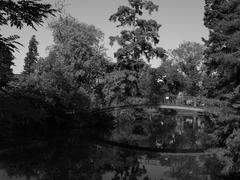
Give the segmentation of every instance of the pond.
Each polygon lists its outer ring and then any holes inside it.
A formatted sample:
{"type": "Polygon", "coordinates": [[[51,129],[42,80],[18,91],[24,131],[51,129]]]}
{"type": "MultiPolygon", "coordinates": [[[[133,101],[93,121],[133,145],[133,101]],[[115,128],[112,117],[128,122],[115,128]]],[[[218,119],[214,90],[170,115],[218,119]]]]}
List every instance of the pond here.
{"type": "Polygon", "coordinates": [[[14,148],[0,155],[0,179],[3,180],[56,180],[62,179],[67,180],[73,180],[77,179],[82,180],[102,180],[132,179],[155,180],[218,180],[223,179],[218,176],[219,170],[218,164],[213,155],[200,153],[162,153],[130,150],[126,148],[117,147],[95,142],[83,141],[77,143],[73,141],[59,139],[48,142],[37,144],[22,148],[14,148]]]}
{"type": "MultiPolygon", "coordinates": [[[[222,180],[228,178],[220,176],[220,171],[222,167],[213,154],[207,152],[206,150],[211,147],[211,124],[205,116],[194,113],[167,111],[159,113],[149,113],[149,109],[146,111],[135,109],[133,113],[132,110],[117,112],[115,121],[116,125],[111,135],[105,136],[105,139],[81,137],[83,135],[74,134],[62,136],[56,136],[42,140],[32,140],[23,143],[17,138],[16,146],[13,146],[14,140],[11,141],[11,145],[7,148],[1,148],[0,155],[0,180],[103,180],[222,180]]],[[[88,134],[85,128],[85,132],[79,134],[88,134]]]]}

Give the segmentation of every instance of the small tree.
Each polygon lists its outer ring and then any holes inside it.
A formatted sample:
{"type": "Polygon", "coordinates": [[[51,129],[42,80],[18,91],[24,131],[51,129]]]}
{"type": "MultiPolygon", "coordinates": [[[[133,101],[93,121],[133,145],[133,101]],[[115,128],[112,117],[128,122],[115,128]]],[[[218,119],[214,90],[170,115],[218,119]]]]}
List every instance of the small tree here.
{"type": "Polygon", "coordinates": [[[25,74],[29,74],[33,72],[33,66],[37,61],[37,56],[39,55],[38,52],[37,45],[39,44],[35,37],[35,36],[34,34],[29,42],[28,51],[28,52],[24,60],[25,63],[24,68],[24,72],[25,74]]]}
{"type": "Polygon", "coordinates": [[[153,12],[158,10],[158,6],[151,1],[135,0],[128,0],[130,6],[120,6],[115,14],[111,15],[110,20],[114,22],[119,22],[119,26],[118,24],[117,27],[129,27],[121,31],[120,35],[110,37],[110,43],[112,46],[116,40],[120,47],[114,55],[117,59],[117,65],[115,70],[109,79],[111,86],[111,90],[113,90],[115,95],[119,95],[123,97],[141,95],[138,87],[138,81],[141,76],[143,71],[146,64],[144,61],[145,58],[148,62],[154,57],[163,58],[166,52],[161,48],[156,46],[159,42],[159,37],[158,32],[161,25],[154,20],[150,19],[150,20],[141,19],[140,16],[142,16],[144,11],[148,11],[149,15],[153,12]],[[115,82],[110,82],[113,80],[115,82]]]}

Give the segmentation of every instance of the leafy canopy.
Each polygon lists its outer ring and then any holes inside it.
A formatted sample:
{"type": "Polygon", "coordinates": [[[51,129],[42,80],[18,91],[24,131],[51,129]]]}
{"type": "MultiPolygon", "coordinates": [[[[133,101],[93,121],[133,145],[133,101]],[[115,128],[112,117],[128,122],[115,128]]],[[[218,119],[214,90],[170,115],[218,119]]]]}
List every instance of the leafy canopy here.
{"type": "Polygon", "coordinates": [[[187,41],[180,44],[179,47],[171,51],[171,56],[172,56],[170,60],[178,67],[179,72],[180,72],[184,75],[186,88],[185,89],[186,93],[193,96],[196,96],[200,94],[202,78],[203,76],[204,50],[204,46],[198,43],[194,42],[187,41]]]}
{"type": "Polygon", "coordinates": [[[104,48],[101,45],[101,41],[103,37],[103,33],[94,26],[79,22],[74,18],[70,16],[61,17],[49,24],[49,26],[53,32],[54,44],[50,49],[50,52],[47,58],[43,59],[39,59],[35,67],[34,73],[31,74],[26,85],[35,89],[45,95],[47,100],[53,103],[64,105],[69,110],[77,110],[85,108],[85,106],[89,106],[89,99],[94,97],[95,89],[97,85],[97,81],[102,78],[105,72],[108,62],[105,56],[104,48]]]}
{"type": "Polygon", "coordinates": [[[156,22],[156,21],[151,19],[147,20],[139,18],[139,16],[142,16],[144,10],[147,10],[150,15],[153,12],[158,10],[158,6],[154,4],[154,3],[150,1],[136,0],[129,0],[130,7],[126,6],[120,6],[115,14],[111,15],[109,20],[115,22],[119,22],[119,26],[118,24],[117,27],[121,27],[128,26],[133,30],[122,30],[119,36],[114,36],[110,37],[110,42],[111,46],[115,41],[121,46],[115,54],[114,54],[118,61],[119,66],[123,66],[123,68],[128,65],[134,64],[135,61],[140,61],[141,56],[144,55],[148,62],[154,57],[158,57],[163,58],[164,56],[164,49],[157,47],[153,47],[159,43],[159,37],[158,32],[161,25],[156,22]]]}

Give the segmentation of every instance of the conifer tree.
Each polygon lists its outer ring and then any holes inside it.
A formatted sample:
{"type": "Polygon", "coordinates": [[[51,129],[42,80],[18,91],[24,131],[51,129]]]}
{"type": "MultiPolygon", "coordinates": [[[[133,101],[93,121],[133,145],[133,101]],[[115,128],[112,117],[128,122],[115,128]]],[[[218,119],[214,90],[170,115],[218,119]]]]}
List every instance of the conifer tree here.
{"type": "Polygon", "coordinates": [[[205,54],[207,59],[206,64],[208,68],[208,73],[213,81],[207,81],[209,89],[209,94],[213,94],[218,95],[233,92],[236,87],[240,84],[240,45],[240,0],[205,0],[205,11],[204,24],[210,31],[208,40],[205,40],[207,47],[205,54]],[[215,92],[217,88],[218,93],[213,93],[215,92]]]}
{"type": "Polygon", "coordinates": [[[210,29],[209,39],[205,40],[207,47],[205,52],[206,58],[206,63],[208,70],[209,78],[206,82],[206,86],[208,91],[208,96],[217,97],[224,96],[229,101],[232,106],[231,109],[225,107],[218,112],[219,114],[216,119],[212,117],[212,121],[215,128],[214,135],[218,148],[216,151],[217,156],[221,163],[224,167],[221,173],[228,174],[239,175],[240,169],[240,158],[239,154],[240,144],[240,118],[239,114],[240,110],[240,40],[240,0],[205,0],[205,13],[204,22],[206,27],[210,29]]]}
{"type": "Polygon", "coordinates": [[[24,60],[25,62],[24,68],[24,72],[25,74],[29,74],[33,72],[33,66],[37,61],[37,56],[39,55],[38,52],[37,45],[39,44],[35,37],[35,36],[34,34],[29,42],[28,51],[28,52],[24,60]]]}

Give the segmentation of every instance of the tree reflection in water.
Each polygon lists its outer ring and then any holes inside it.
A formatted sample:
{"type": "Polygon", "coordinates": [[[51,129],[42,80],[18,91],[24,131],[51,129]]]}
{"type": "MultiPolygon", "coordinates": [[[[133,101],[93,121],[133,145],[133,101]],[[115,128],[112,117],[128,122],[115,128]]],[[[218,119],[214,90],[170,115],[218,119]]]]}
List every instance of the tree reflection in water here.
{"type": "Polygon", "coordinates": [[[6,180],[12,180],[11,177],[15,180],[20,180],[22,178],[32,180],[36,179],[41,180],[81,180],[133,180],[142,179],[147,180],[154,179],[201,180],[223,180],[217,176],[220,167],[213,157],[193,155],[173,155],[139,152],[114,147],[94,142],[85,141],[81,139],[56,139],[51,141],[39,144],[31,147],[20,148],[10,150],[0,156],[0,166],[8,175],[6,180]]]}
{"type": "MultiPolygon", "coordinates": [[[[142,152],[112,146],[100,143],[90,138],[86,138],[86,136],[104,138],[111,134],[112,126],[112,119],[107,120],[106,116],[90,119],[86,116],[86,120],[88,125],[83,128],[76,127],[74,130],[65,128],[64,123],[49,137],[48,133],[42,132],[42,138],[30,138],[30,142],[23,144],[18,137],[11,133],[7,135],[2,130],[5,139],[11,138],[11,148],[6,151],[0,152],[0,180],[5,175],[4,180],[66,180],[154,180],[222,180],[227,178],[222,178],[218,176],[221,168],[220,163],[213,157],[205,155],[200,156],[195,154],[175,154],[173,155],[142,152]],[[105,124],[98,123],[104,120],[105,124]],[[65,129],[64,133],[60,129],[65,129]],[[92,121],[92,125],[88,124],[92,121]],[[14,147],[14,144],[19,145],[14,147]]],[[[203,146],[196,143],[198,139],[204,137],[203,132],[201,128],[193,130],[192,125],[187,123],[182,124],[177,121],[174,116],[159,115],[148,119],[148,113],[139,109],[136,121],[131,125],[136,132],[141,134],[141,128],[136,129],[135,126],[144,125],[143,133],[147,137],[143,143],[143,140],[134,141],[141,145],[155,146],[155,139],[161,139],[164,148],[197,148],[203,146]]],[[[209,125],[205,124],[204,128],[209,125]]],[[[23,132],[21,127],[19,130],[23,132]]],[[[202,138],[201,142],[205,141],[202,138]]]]}
{"type": "MultiPolygon", "coordinates": [[[[174,149],[193,149],[191,150],[203,149],[211,147],[212,143],[212,139],[210,135],[213,130],[211,124],[203,115],[192,112],[183,112],[179,113],[174,110],[161,110],[154,108],[143,108],[133,112],[140,112],[140,118],[134,114],[134,115],[125,110],[121,112],[121,117],[124,118],[124,122],[128,122],[121,124],[118,129],[118,134],[124,134],[123,140],[128,141],[129,144],[138,144],[138,146],[147,147],[174,149]]],[[[115,141],[122,141],[119,138],[115,141]]]]}

